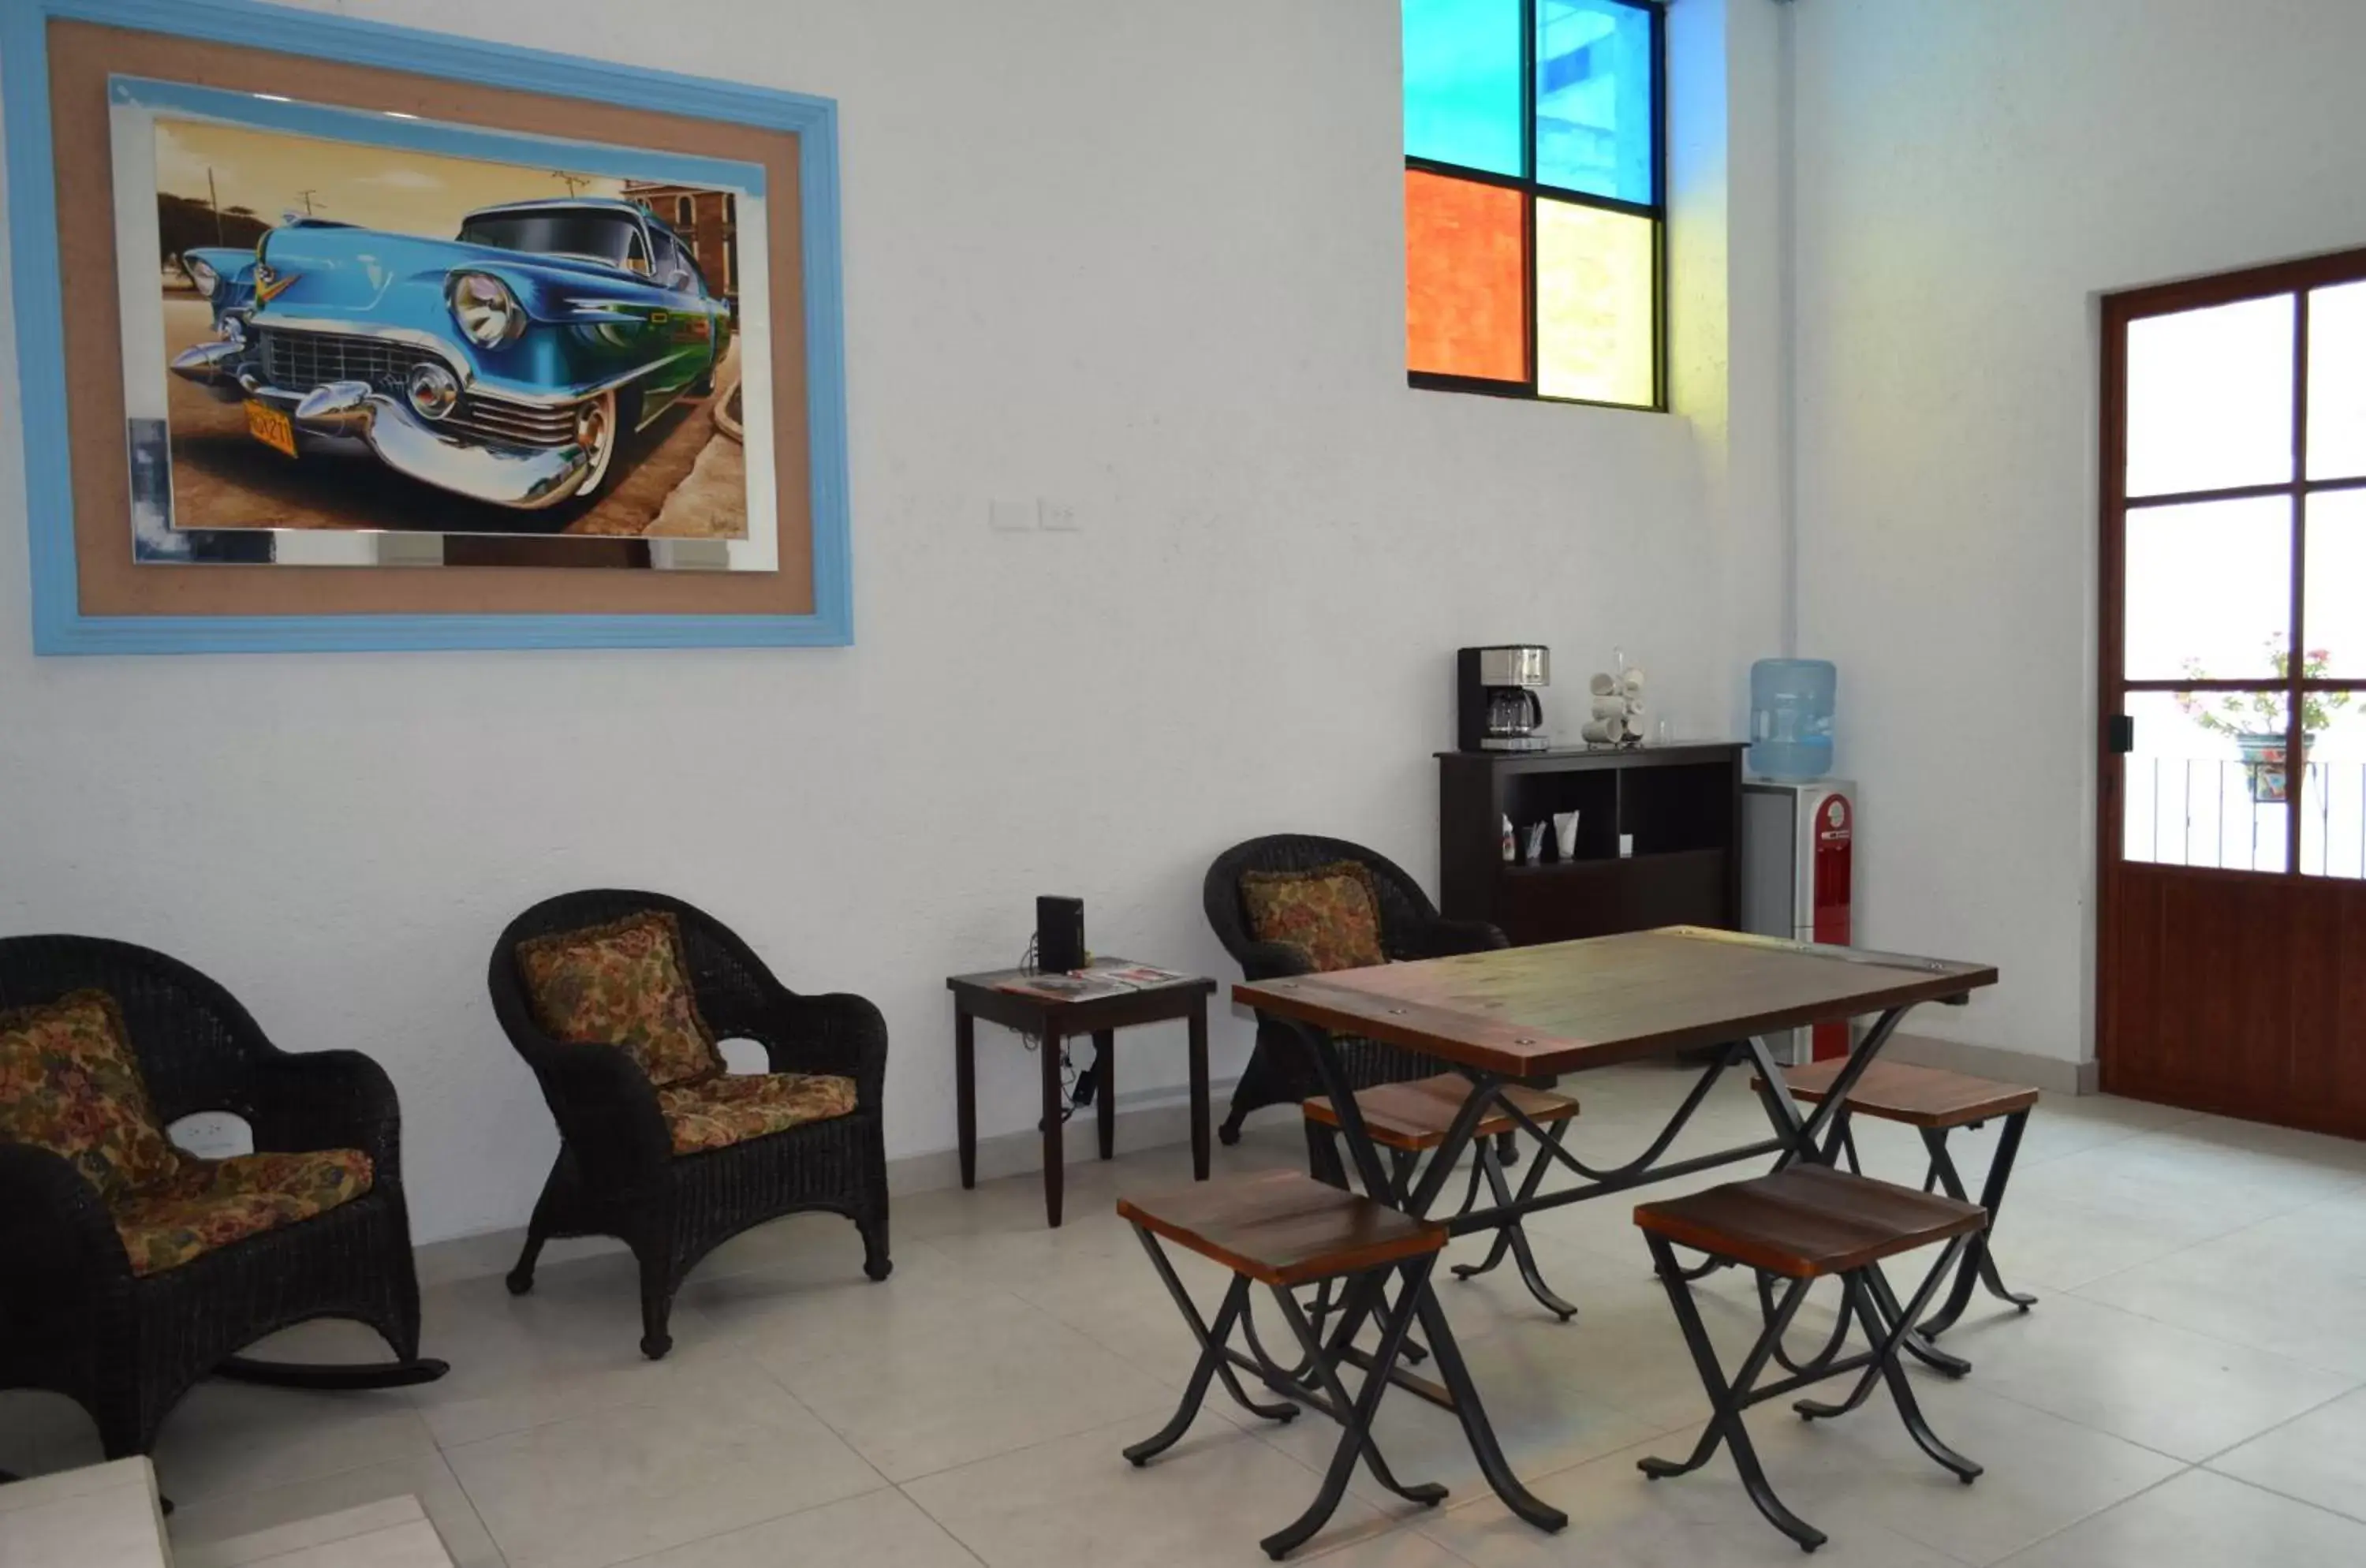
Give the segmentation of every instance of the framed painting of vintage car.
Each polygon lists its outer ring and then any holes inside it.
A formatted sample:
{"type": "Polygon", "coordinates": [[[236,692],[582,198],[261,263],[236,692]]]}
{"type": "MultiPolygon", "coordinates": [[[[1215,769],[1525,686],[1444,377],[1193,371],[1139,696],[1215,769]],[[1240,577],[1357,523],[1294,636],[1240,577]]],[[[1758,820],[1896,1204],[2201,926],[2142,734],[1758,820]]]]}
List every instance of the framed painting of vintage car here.
{"type": "Polygon", "coordinates": [[[539,646],[827,645],[851,641],[833,105],[798,94],[627,68],[231,0],[29,0],[0,9],[36,649],[63,653],[539,646]]]}

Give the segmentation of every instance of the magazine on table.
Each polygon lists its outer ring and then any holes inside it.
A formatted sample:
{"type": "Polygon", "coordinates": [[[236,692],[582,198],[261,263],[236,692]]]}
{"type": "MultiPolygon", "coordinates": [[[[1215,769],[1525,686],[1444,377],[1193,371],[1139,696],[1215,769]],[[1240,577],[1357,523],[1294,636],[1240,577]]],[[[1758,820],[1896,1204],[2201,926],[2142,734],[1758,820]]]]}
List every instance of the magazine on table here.
{"type": "Polygon", "coordinates": [[[1015,975],[996,983],[997,989],[1063,1001],[1085,1001],[1187,982],[1192,976],[1151,965],[1102,962],[1072,973],[1033,973],[1015,975]]]}

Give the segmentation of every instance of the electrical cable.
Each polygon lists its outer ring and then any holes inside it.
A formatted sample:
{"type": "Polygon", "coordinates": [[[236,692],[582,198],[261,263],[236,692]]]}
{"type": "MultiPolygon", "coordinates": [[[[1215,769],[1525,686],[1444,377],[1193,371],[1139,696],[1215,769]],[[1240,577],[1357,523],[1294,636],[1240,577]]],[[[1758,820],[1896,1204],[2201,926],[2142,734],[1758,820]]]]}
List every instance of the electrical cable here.
{"type": "MultiPolygon", "coordinates": [[[[1089,1069],[1078,1069],[1074,1062],[1072,1043],[1064,1040],[1061,1049],[1061,1067],[1063,1089],[1062,1123],[1070,1121],[1078,1110],[1089,1102],[1098,1087],[1096,1077],[1089,1069]]],[[[1028,975],[1042,973],[1037,964],[1036,940],[1031,936],[1017,965],[1018,973],[1028,975]]],[[[1024,1049],[1030,1053],[1041,1050],[1042,1042],[1033,1032],[1020,1030],[1019,1033],[1024,1049]]]]}

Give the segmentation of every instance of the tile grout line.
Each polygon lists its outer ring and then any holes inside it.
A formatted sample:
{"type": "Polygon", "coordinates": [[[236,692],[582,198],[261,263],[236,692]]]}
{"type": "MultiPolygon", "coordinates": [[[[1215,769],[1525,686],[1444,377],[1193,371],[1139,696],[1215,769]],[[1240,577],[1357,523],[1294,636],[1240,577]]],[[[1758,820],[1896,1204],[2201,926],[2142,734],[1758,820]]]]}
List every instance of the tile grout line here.
{"type": "MultiPolygon", "coordinates": [[[[801,1412],[808,1416],[845,1449],[851,1457],[878,1479],[880,1484],[754,1520],[746,1520],[727,1529],[667,1545],[613,1564],[609,1568],[627,1568],[630,1564],[740,1530],[772,1523],[833,1504],[895,1487],[866,1457],[817,1413],[781,1383],[776,1376],[756,1358],[750,1355],[740,1358],[801,1412]]],[[[483,1510],[456,1467],[451,1466],[440,1447],[436,1453],[453,1477],[505,1565],[508,1562],[507,1551],[484,1518],[483,1510]]],[[[494,1441],[588,1416],[604,1416],[617,1411],[647,1408],[647,1402],[636,1402],[587,1412],[474,1440],[478,1442],[494,1441]]],[[[468,1448],[473,1444],[462,1444],[456,1447],[468,1448]]]]}
{"type": "Polygon", "coordinates": [[[2198,1472],[2291,1503],[2350,1525],[2366,1523],[2338,1511],[2240,1477],[2229,1475],[2201,1463],[2184,1463],[2180,1470],[2120,1499],[2103,1508],[2080,1517],[2034,1540],[1998,1562],[2005,1565],[2071,1529],[2131,1505],[2149,1494],[2198,1472]]]}
{"type": "Polygon", "coordinates": [[[2366,1519],[2277,1488],[2251,1478],[2231,1474],[2205,1463],[2193,1466],[2195,1470],[2204,1471],[2211,1475],[2308,1508],[2350,1524],[2366,1526],[2366,1519]]]}
{"type": "MultiPolygon", "coordinates": [[[[852,1438],[796,1395],[760,1359],[750,1353],[745,1357],[794,1404],[806,1412],[880,1477],[883,1486],[901,1490],[907,1484],[1054,1442],[1065,1441],[1097,1428],[1097,1425],[1046,1437],[1011,1448],[998,1450],[902,1479],[891,1478],[863,1453],[852,1438]]],[[[1077,1335],[1167,1392],[1163,1382],[1131,1360],[1064,1322],[1036,1303],[988,1279],[972,1273],[970,1265],[947,1254],[937,1252],[945,1266],[963,1274],[974,1290],[997,1292],[1060,1330],[1077,1335]]]]}
{"type": "Polygon", "coordinates": [[[1994,1559],[1990,1568],[2000,1568],[2035,1551],[2047,1542],[2079,1527],[2133,1503],[2151,1493],[2171,1483],[2201,1467],[2180,1461],[2180,1468],[2101,1507],[2079,1516],[1999,1559],[1994,1559]]]}
{"type": "MultiPolygon", "coordinates": [[[[2216,1461],[2239,1450],[2271,1435],[2329,1406],[2366,1391],[2366,1378],[2360,1378],[2352,1385],[2236,1443],[2215,1451],[2203,1460],[2194,1461],[2198,1466],[2213,1469],[2214,1473],[2227,1474],[2230,1479],[2248,1480],[2215,1469],[2216,1461]]],[[[2261,1483],[2250,1482],[2265,1490],[2277,1490],[2261,1483]]],[[[2359,1516],[2359,1522],[2366,1524],[2366,1516],[2359,1516]]]]}
{"type": "MultiPolygon", "coordinates": [[[[363,1471],[397,1468],[406,1464],[432,1460],[451,1482],[488,1540],[493,1542],[496,1553],[505,1563],[506,1560],[473,1497],[450,1464],[443,1450],[438,1447],[429,1450],[370,1461],[312,1475],[264,1483],[258,1485],[236,1487],[218,1492],[176,1498],[176,1502],[185,1502],[192,1506],[210,1506],[225,1500],[235,1500],[291,1487],[315,1487],[363,1471]]],[[[188,1544],[190,1548],[217,1545],[221,1541],[239,1539],[238,1534],[188,1544]]],[[[168,1518],[165,1527],[167,1540],[171,1539],[172,1526],[168,1518]]],[[[425,1499],[418,1498],[423,1513],[426,1508],[425,1499]]],[[[161,1485],[159,1489],[169,1494],[175,1489],[161,1485]]],[[[242,1531],[240,1535],[258,1533],[254,1531],[242,1531]]]]}

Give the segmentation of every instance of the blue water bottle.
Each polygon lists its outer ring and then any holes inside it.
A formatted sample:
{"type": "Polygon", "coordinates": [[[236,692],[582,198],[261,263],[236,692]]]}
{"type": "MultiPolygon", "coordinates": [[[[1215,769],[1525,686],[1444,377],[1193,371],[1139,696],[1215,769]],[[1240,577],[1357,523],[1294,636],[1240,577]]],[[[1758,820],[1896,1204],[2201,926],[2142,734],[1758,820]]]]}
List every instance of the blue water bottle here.
{"type": "Polygon", "coordinates": [[[1829,775],[1834,760],[1831,737],[1837,679],[1836,665],[1827,660],[1771,659],[1754,662],[1751,674],[1752,717],[1747,765],[1752,774],[1778,781],[1809,781],[1829,775]]]}

